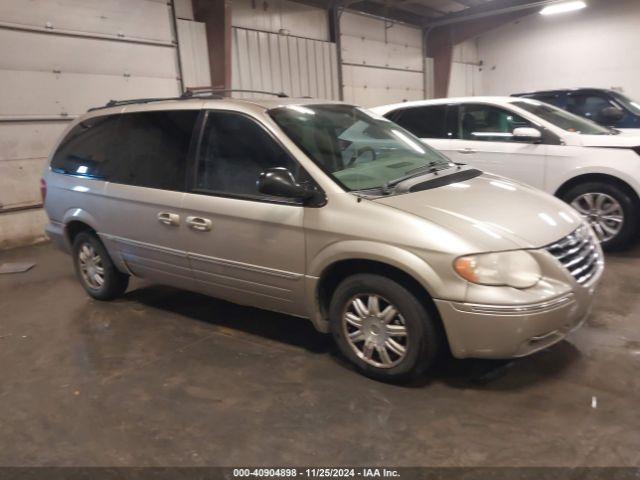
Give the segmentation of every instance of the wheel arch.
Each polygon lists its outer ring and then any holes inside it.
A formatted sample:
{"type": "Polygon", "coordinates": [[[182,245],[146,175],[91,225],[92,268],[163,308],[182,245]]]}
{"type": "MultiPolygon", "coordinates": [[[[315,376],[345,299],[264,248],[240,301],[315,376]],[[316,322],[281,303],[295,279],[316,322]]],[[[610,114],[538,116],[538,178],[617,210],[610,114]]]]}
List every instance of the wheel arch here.
{"type": "Polygon", "coordinates": [[[367,241],[349,241],[332,245],[319,254],[312,263],[310,270],[314,282],[308,292],[309,300],[314,306],[313,323],[320,331],[328,331],[328,309],[332,294],[343,279],[357,273],[372,273],[392,278],[410,291],[430,309],[434,311],[439,322],[440,317],[433,301],[437,296],[435,292],[443,289],[443,282],[425,260],[410,252],[399,247],[367,241]]]}
{"type": "Polygon", "coordinates": [[[73,208],[64,213],[62,222],[64,226],[65,239],[70,247],[72,247],[75,236],[82,231],[90,231],[97,234],[97,223],[93,216],[86,211],[80,208],[73,208]]]}
{"type": "Polygon", "coordinates": [[[578,185],[589,182],[601,182],[615,185],[622,189],[632,197],[636,204],[640,204],[640,197],[637,192],[630,183],[619,177],[608,173],[595,173],[584,173],[564,181],[556,190],[554,194],[557,197],[562,199],[565,194],[572,188],[578,185]]]}

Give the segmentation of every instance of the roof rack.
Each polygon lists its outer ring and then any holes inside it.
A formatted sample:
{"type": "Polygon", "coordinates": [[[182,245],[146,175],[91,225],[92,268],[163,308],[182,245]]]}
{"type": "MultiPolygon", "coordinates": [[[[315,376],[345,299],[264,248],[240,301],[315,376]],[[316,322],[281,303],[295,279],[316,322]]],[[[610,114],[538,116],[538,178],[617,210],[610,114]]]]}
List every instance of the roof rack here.
{"type": "Polygon", "coordinates": [[[215,89],[211,87],[191,87],[179,97],[159,97],[119,100],[110,100],[103,106],[88,108],[89,112],[106,108],[135,104],[140,104],[172,100],[185,100],[193,98],[197,98],[202,94],[207,94],[211,98],[223,99],[222,93],[251,93],[278,96],[280,98],[289,98],[284,92],[272,92],[256,90],[234,89],[215,89]]]}
{"type": "Polygon", "coordinates": [[[212,96],[216,96],[216,94],[231,93],[250,93],[275,96],[281,98],[288,98],[288,95],[282,92],[273,92],[257,90],[245,89],[215,89],[211,87],[192,87],[187,89],[187,90],[180,98],[184,99],[188,98],[192,98],[199,95],[204,94],[211,94],[212,96]]]}
{"type": "Polygon", "coordinates": [[[143,98],[137,99],[115,100],[111,100],[107,102],[104,106],[94,107],[88,109],[89,112],[101,109],[119,106],[134,104],[148,103],[155,102],[171,100],[179,100],[183,97],[157,97],[155,98],[143,98]]]}

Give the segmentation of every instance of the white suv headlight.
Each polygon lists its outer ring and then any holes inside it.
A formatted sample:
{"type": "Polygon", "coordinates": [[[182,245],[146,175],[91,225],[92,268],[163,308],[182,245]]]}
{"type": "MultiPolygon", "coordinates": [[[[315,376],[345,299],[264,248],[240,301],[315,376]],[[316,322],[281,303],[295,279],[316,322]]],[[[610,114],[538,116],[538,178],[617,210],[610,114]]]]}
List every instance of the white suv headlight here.
{"type": "Polygon", "coordinates": [[[501,286],[509,286],[521,289],[532,287],[540,280],[541,276],[540,268],[536,260],[528,253],[524,251],[510,251],[466,256],[457,258],[454,262],[454,269],[461,277],[470,282],[484,285],[501,286]]]}

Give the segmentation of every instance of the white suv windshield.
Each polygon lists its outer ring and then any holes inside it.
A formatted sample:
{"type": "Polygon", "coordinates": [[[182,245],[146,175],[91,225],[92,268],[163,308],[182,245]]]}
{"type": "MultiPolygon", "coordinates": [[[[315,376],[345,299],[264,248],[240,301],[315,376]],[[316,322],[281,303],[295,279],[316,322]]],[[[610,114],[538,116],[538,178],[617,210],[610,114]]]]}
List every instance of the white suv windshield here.
{"type": "Polygon", "coordinates": [[[554,106],[534,100],[525,99],[511,102],[511,104],[529,112],[553,124],[558,127],[570,132],[594,135],[612,135],[614,131],[554,106]]]}
{"type": "Polygon", "coordinates": [[[360,190],[382,188],[400,179],[432,169],[446,168],[452,164],[446,157],[422,143],[419,139],[397,125],[381,117],[376,117],[355,106],[339,105],[293,105],[270,110],[269,114],[292,141],[339,183],[349,190],[360,190]]]}

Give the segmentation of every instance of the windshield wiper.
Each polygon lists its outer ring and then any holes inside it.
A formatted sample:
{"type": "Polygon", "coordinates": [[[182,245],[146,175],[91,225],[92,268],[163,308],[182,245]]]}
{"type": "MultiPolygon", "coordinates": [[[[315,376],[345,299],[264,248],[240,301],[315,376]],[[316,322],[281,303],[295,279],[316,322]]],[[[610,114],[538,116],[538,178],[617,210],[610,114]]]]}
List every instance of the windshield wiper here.
{"type": "Polygon", "coordinates": [[[442,170],[436,167],[440,162],[433,161],[428,164],[424,166],[413,169],[408,171],[405,175],[393,180],[385,182],[381,187],[382,192],[386,195],[391,194],[393,188],[404,181],[421,175],[425,173],[432,173],[437,175],[439,170],[442,170]]]}

